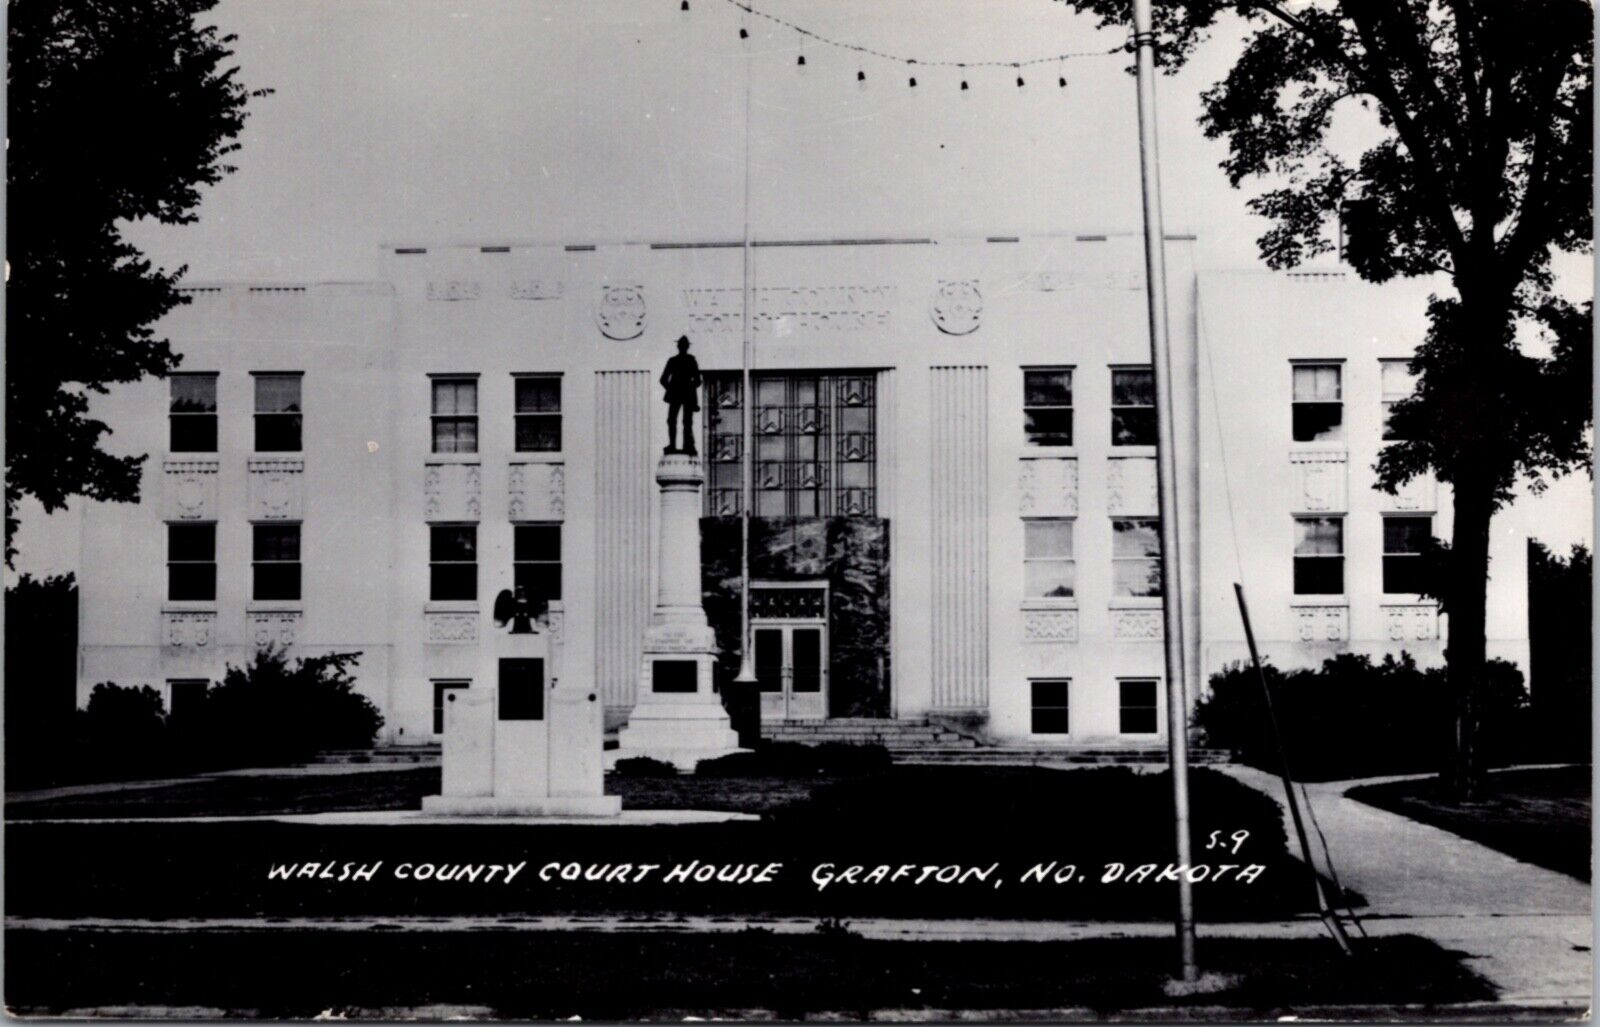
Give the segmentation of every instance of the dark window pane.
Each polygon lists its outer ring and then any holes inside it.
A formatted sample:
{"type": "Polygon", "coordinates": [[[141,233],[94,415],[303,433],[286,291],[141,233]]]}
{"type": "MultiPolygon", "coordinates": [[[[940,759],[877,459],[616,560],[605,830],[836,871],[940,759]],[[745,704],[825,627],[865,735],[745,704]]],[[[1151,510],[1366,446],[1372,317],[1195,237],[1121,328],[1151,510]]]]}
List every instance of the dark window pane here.
{"type": "Polygon", "coordinates": [[[215,561],[215,524],[169,524],[168,529],[168,560],[173,561],[215,561]]]}
{"type": "Polygon", "coordinates": [[[1031,682],[1031,695],[1033,707],[1048,706],[1054,706],[1065,707],[1068,703],[1069,688],[1070,682],[1065,680],[1045,680],[1031,682]]]}
{"type": "Polygon", "coordinates": [[[515,447],[517,452],[558,452],[562,449],[561,415],[542,415],[517,415],[515,422],[515,447]]]}
{"type": "Polygon", "coordinates": [[[1162,593],[1161,568],[1159,559],[1138,558],[1113,560],[1113,595],[1127,597],[1160,597],[1162,593]]]}
{"type": "Polygon", "coordinates": [[[1112,444],[1116,446],[1155,446],[1157,441],[1155,411],[1153,407],[1116,408],[1112,412],[1112,444]]]}
{"type": "Polygon", "coordinates": [[[1296,518],[1295,556],[1337,556],[1343,554],[1343,518],[1296,518]]]}
{"type": "Polygon", "coordinates": [[[297,414],[256,415],[255,422],[255,451],[260,452],[299,452],[302,447],[302,429],[301,416],[297,414]]]}
{"type": "Polygon", "coordinates": [[[172,452],[208,452],[213,453],[217,451],[217,417],[213,414],[183,414],[170,417],[170,438],[169,447],[172,452]]]}
{"type": "Polygon", "coordinates": [[[1293,441],[1306,442],[1324,440],[1336,440],[1342,437],[1342,403],[1311,402],[1307,403],[1294,403],[1292,411],[1292,423],[1293,441]]]}
{"type": "Polygon", "coordinates": [[[562,567],[556,563],[519,563],[514,566],[514,585],[523,589],[529,600],[535,603],[536,608],[546,606],[550,601],[561,600],[562,567]]]}
{"type": "Polygon", "coordinates": [[[1426,551],[1427,544],[1431,536],[1431,517],[1386,517],[1383,522],[1384,530],[1384,553],[1393,555],[1420,554],[1426,551]]]}
{"type": "Polygon", "coordinates": [[[301,598],[301,564],[293,563],[254,563],[254,577],[253,598],[257,600],[297,600],[301,598]]]}
{"type": "Polygon", "coordinates": [[[1031,731],[1035,734],[1069,734],[1069,721],[1068,710],[1064,708],[1034,708],[1031,714],[1031,731]]]}
{"type": "Polygon", "coordinates": [[[477,453],[477,422],[475,418],[435,418],[433,426],[434,453],[477,453]]]}
{"type": "Polygon", "coordinates": [[[754,633],[754,668],[759,692],[781,692],[782,662],[782,631],[774,629],[757,629],[754,633]]]}
{"type": "Polygon", "coordinates": [[[1120,732],[1126,734],[1153,734],[1158,732],[1157,713],[1156,708],[1130,708],[1124,707],[1120,712],[1120,732]]]}
{"type": "Polygon", "coordinates": [[[215,413],[217,409],[217,375],[178,374],[171,377],[171,411],[175,413],[215,413]]]}
{"type": "Polygon", "coordinates": [[[259,525],[253,525],[253,547],[252,558],[257,561],[298,561],[300,557],[300,527],[296,525],[259,525]]]}
{"type": "Polygon", "coordinates": [[[199,601],[215,601],[216,564],[212,563],[170,563],[168,567],[169,575],[168,598],[172,600],[199,601]]]}
{"type": "Polygon", "coordinates": [[[1112,369],[1112,397],[1111,402],[1113,406],[1154,406],[1155,398],[1153,373],[1150,369],[1112,369]]]}
{"type": "Polygon", "coordinates": [[[459,564],[437,563],[430,566],[430,599],[438,601],[473,601],[477,599],[477,565],[473,563],[459,564]]]}
{"type": "Polygon", "coordinates": [[[1343,593],[1343,557],[1295,557],[1294,562],[1294,593],[1300,595],[1337,595],[1343,593]]]}
{"type": "Polygon", "coordinates": [[[430,528],[430,559],[434,561],[471,561],[476,559],[476,527],[469,525],[435,525],[430,528]]]}
{"type": "Polygon", "coordinates": [[[809,628],[796,628],[792,633],[793,675],[792,690],[797,693],[814,693],[821,691],[821,633],[819,629],[809,628]]]}
{"type": "Polygon", "coordinates": [[[536,658],[500,658],[499,663],[498,700],[498,719],[503,721],[544,719],[544,677],[543,660],[536,658]]]}
{"type": "Polygon", "coordinates": [[[1030,406],[1044,405],[1067,406],[1072,405],[1071,370],[1037,370],[1024,372],[1024,404],[1030,406]]]}
{"type": "Polygon", "coordinates": [[[1027,440],[1034,445],[1049,446],[1069,446],[1073,444],[1073,410],[1068,407],[1054,408],[1026,408],[1024,412],[1027,440]]]}
{"type": "Polygon", "coordinates": [[[514,532],[514,560],[519,561],[559,561],[561,557],[561,526],[556,524],[515,525],[514,532]]]}
{"type": "Polygon", "coordinates": [[[1125,707],[1147,707],[1154,709],[1157,703],[1157,682],[1153,680],[1129,680],[1119,682],[1120,704],[1125,707]]]}
{"type": "Polygon", "coordinates": [[[1113,520],[1113,541],[1112,554],[1114,558],[1159,557],[1161,550],[1159,521],[1153,519],[1113,520]]]}
{"type": "Polygon", "coordinates": [[[1421,593],[1425,591],[1426,578],[1423,557],[1414,555],[1385,555],[1383,559],[1383,592],[1388,593],[1421,593]]]}
{"type": "Polygon", "coordinates": [[[301,390],[302,378],[298,375],[256,375],[255,380],[255,412],[259,414],[286,413],[297,413],[301,411],[301,390]]]}
{"type": "Polygon", "coordinates": [[[549,413],[560,412],[561,382],[559,378],[551,377],[520,377],[515,380],[515,412],[520,413],[549,413]]]}

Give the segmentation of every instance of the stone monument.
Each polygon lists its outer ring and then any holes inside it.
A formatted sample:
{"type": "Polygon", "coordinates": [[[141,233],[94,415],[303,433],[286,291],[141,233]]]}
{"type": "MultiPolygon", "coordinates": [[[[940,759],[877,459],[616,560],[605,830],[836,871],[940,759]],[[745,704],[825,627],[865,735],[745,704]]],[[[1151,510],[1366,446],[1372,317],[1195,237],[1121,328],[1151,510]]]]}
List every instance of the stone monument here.
{"type": "Polygon", "coordinates": [[[695,448],[687,413],[697,407],[689,382],[698,387],[699,373],[687,353],[688,339],[679,339],[679,356],[673,358],[662,378],[671,422],[680,410],[686,414],[681,452],[674,437],[659,461],[656,477],[660,492],[657,598],[643,642],[638,697],[628,722],[619,733],[618,758],[644,756],[672,763],[682,770],[691,771],[698,761],[742,751],[712,680],[716,653],[715,639],[702,604],[699,520],[704,472],[695,448]]]}
{"type": "Polygon", "coordinates": [[[423,797],[425,814],[473,816],[614,816],[620,813],[620,798],[603,794],[603,708],[593,690],[565,685],[550,677],[550,635],[534,629],[530,605],[520,588],[514,597],[504,592],[496,602],[495,619],[504,630],[488,632],[489,643],[483,647],[479,673],[470,687],[445,692],[442,794],[423,797]]]}

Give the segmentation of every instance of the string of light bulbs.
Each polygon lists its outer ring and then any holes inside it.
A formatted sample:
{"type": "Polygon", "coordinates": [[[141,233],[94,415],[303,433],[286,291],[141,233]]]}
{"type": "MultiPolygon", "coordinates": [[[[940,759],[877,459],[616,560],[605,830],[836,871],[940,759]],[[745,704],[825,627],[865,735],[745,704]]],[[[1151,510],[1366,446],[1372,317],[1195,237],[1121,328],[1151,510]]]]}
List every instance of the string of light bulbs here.
{"type": "MultiPolygon", "coordinates": [[[[801,48],[796,60],[797,67],[806,67],[807,60],[803,42],[808,39],[824,45],[913,68],[970,69],[1007,68],[1017,71],[1016,84],[1019,89],[1027,85],[1022,69],[1051,64],[1063,65],[1066,60],[1110,56],[1126,52],[1130,47],[1126,43],[1107,49],[1076,51],[1018,60],[985,60],[963,61],[944,59],[927,60],[895,54],[821,34],[780,16],[758,9],[744,0],[723,0],[749,16],[764,19],[801,36],[801,48]]],[[[858,68],[856,80],[864,86],[867,80],[865,68],[858,68]]],[[[1063,69],[1058,74],[1058,86],[1065,89],[1067,82],[1063,69]]],[[[908,76],[908,86],[915,89],[918,85],[917,76],[913,73],[908,76]]],[[[959,88],[964,92],[970,89],[969,79],[962,77],[959,88]]],[[[741,24],[739,35],[741,39],[749,39],[749,29],[741,24]]],[[[680,0],[680,11],[690,11],[690,0],[680,0]]]]}

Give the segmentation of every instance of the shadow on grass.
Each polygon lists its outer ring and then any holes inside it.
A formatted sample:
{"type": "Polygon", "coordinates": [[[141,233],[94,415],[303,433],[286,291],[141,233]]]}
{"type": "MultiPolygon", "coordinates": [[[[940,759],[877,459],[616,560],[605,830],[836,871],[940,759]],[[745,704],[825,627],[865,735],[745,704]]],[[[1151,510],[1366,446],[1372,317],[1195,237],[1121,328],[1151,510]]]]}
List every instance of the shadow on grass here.
{"type": "Polygon", "coordinates": [[[12,930],[6,932],[7,1004],[12,1011],[54,1015],[96,1007],[204,1007],[232,1016],[302,1018],[319,1014],[404,1015],[404,1009],[466,1007],[482,1015],[523,1019],[616,1019],[772,1015],[786,1019],[829,1012],[859,1019],[878,1010],[1089,1010],[1100,1014],[1147,1007],[1224,1006],[1271,1018],[1308,1006],[1439,1004],[1493,999],[1494,989],[1433,943],[1411,936],[1370,941],[1356,958],[1345,957],[1327,940],[1207,940],[1201,953],[1206,969],[1242,975],[1238,986],[1224,993],[1169,1000],[1161,992],[1175,955],[1169,941],[1118,939],[1068,942],[878,941],[835,932],[795,936],[753,931],[724,935],[473,932],[418,934],[273,932],[121,933],[12,930]]]}

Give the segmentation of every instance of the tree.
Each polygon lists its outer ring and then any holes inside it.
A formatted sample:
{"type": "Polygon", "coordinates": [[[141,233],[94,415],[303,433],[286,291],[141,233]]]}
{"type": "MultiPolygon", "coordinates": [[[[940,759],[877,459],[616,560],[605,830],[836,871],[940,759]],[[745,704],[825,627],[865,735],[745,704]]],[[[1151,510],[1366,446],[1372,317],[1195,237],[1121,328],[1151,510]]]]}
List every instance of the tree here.
{"type": "Polygon", "coordinates": [[[143,456],[114,456],[99,448],[109,426],[88,416],[89,394],[176,368],[180,358],[151,326],[185,299],[174,287],[185,269],[168,272],[156,268],[120,235],[119,223],[150,217],[169,225],[195,221],[201,188],[235,170],[224,159],[237,148],[248,99],[268,93],[240,85],[230,62],[235,38],[195,22],[217,0],[149,0],[136,4],[89,0],[18,0],[9,6],[9,83],[6,488],[6,560],[13,561],[17,502],[33,495],[50,512],[75,495],[110,501],[137,501],[143,456]]]}
{"type": "MultiPolygon", "coordinates": [[[[1164,70],[1175,71],[1225,18],[1244,32],[1241,52],[1226,76],[1202,94],[1201,130],[1229,145],[1222,167],[1232,185],[1263,179],[1268,187],[1248,204],[1271,223],[1257,245],[1269,267],[1287,268],[1333,248],[1327,223],[1344,219],[1349,264],[1366,281],[1443,274],[1454,290],[1430,299],[1428,331],[1409,367],[1419,380],[1415,396],[1395,404],[1391,425],[1400,441],[1387,445],[1376,466],[1380,487],[1392,492],[1416,475],[1433,474],[1453,488],[1454,522],[1439,593],[1449,617],[1448,675],[1455,702],[1456,744],[1449,776],[1455,795],[1469,798],[1482,782],[1473,747],[1476,697],[1484,681],[1489,522],[1522,481],[1537,491],[1547,477],[1589,467],[1592,300],[1574,306],[1553,291],[1552,252],[1587,252],[1592,231],[1593,8],[1578,0],[1170,0],[1156,5],[1156,29],[1164,70]],[[1376,140],[1352,160],[1328,144],[1336,118],[1357,118],[1376,140]]],[[[1129,0],[1065,0],[1108,24],[1128,21],[1129,0]]]]}
{"type": "Polygon", "coordinates": [[[259,650],[250,664],[227,667],[222,681],[208,690],[200,717],[200,734],[220,748],[211,761],[243,766],[264,766],[309,761],[322,749],[369,747],[385,720],[371,701],[355,690],[351,669],[359,663],[360,652],[334,653],[296,659],[292,666],[281,646],[259,650]]]}

